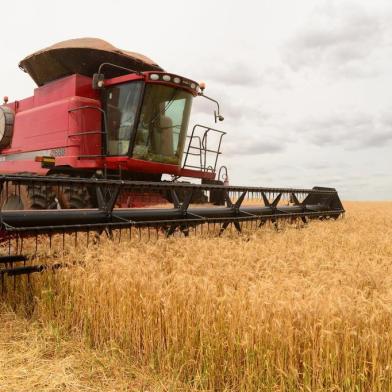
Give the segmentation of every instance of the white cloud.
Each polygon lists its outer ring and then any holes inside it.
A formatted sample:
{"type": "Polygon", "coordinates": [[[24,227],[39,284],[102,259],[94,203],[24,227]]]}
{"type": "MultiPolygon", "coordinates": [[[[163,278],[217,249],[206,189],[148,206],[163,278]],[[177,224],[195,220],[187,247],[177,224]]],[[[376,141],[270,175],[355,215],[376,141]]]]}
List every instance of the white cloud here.
{"type": "Polygon", "coordinates": [[[336,146],[353,150],[370,148],[385,147],[385,144],[392,141],[392,116],[382,116],[362,113],[348,112],[341,112],[318,118],[305,118],[296,125],[297,134],[301,134],[304,139],[311,143],[321,147],[336,146]]]}
{"type": "Polygon", "coordinates": [[[235,142],[228,143],[225,148],[226,154],[229,156],[254,156],[280,153],[285,150],[287,143],[283,140],[278,140],[275,138],[264,139],[260,139],[253,137],[248,137],[246,136],[241,139],[235,142]]]}
{"type": "Polygon", "coordinates": [[[332,77],[342,76],[347,77],[364,77],[376,75],[380,70],[371,58],[382,51],[391,50],[389,39],[392,32],[390,13],[375,10],[371,7],[354,2],[349,2],[329,0],[314,8],[307,22],[286,43],[283,48],[283,60],[295,71],[300,71],[306,69],[321,69],[332,77]]]}

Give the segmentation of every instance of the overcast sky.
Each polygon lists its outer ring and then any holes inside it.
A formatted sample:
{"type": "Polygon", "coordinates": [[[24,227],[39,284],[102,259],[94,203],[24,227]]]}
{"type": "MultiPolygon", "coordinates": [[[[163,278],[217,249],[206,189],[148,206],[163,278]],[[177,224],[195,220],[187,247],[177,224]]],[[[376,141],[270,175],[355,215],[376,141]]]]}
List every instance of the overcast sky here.
{"type": "MultiPolygon", "coordinates": [[[[86,36],[102,38],[121,48],[146,54],[167,70],[208,84],[205,93],[220,100],[225,121],[218,126],[228,132],[223,148],[224,155],[220,161],[229,167],[231,184],[310,187],[316,185],[337,187],[343,199],[392,199],[392,2],[383,0],[303,0],[147,1],[69,1],[60,3],[54,1],[26,1],[9,2],[2,9],[0,51],[1,55],[0,96],[8,95],[12,101],[31,95],[35,84],[16,65],[28,54],[62,40],[86,36]]],[[[195,102],[192,124],[202,122],[215,126],[212,114],[214,107],[204,102],[195,102]]]]}

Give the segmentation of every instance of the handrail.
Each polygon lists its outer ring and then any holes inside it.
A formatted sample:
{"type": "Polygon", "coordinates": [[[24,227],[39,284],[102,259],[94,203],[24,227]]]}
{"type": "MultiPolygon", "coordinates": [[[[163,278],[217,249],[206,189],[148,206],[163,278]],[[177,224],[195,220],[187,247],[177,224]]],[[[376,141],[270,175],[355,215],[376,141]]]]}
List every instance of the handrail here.
{"type": "MultiPolygon", "coordinates": [[[[106,146],[108,146],[108,139],[107,128],[108,130],[107,123],[107,116],[105,110],[97,106],[89,105],[85,105],[83,106],[82,106],[70,109],[67,111],[70,113],[81,110],[90,109],[99,111],[102,114],[103,118],[103,131],[100,132],[104,135],[105,141],[106,146]]],[[[101,147],[101,151],[103,157],[105,154],[105,148],[102,143],[101,147]]],[[[94,133],[95,135],[95,130],[94,133]]]]}
{"type": "Polygon", "coordinates": [[[199,168],[202,172],[211,171],[215,173],[219,156],[222,154],[221,147],[222,139],[226,132],[216,129],[198,124],[193,127],[191,135],[187,137],[190,139],[187,148],[185,152],[185,157],[183,165],[183,168],[199,168]],[[217,149],[213,149],[208,147],[208,136],[211,132],[219,135],[219,140],[217,149]],[[189,156],[200,156],[200,167],[195,166],[188,163],[189,156]],[[207,153],[215,154],[215,159],[213,163],[208,165],[207,158],[207,153]],[[205,131],[201,135],[196,135],[195,132],[200,128],[205,131]],[[198,142],[198,146],[193,145],[192,143],[194,139],[198,142]],[[194,152],[195,149],[198,152],[194,152]]]}

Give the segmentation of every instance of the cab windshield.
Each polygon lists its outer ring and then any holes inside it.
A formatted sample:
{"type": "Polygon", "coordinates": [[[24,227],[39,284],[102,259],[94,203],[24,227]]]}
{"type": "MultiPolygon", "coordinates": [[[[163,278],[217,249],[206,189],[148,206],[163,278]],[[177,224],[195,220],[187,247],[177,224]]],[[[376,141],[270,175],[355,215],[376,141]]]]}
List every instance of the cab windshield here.
{"type": "Polygon", "coordinates": [[[185,143],[190,111],[193,98],[191,94],[180,89],[159,85],[148,84],[145,89],[144,98],[140,114],[140,118],[138,123],[133,151],[133,157],[138,159],[171,164],[180,165],[185,143]]]}

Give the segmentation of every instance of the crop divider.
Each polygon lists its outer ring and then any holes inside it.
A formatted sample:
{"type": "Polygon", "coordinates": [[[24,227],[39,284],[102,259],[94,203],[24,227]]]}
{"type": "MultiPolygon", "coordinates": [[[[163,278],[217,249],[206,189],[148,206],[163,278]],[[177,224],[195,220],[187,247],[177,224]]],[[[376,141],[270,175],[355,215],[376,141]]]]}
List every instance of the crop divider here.
{"type": "Polygon", "coordinates": [[[96,191],[98,206],[99,209],[105,212],[110,216],[111,216],[113,210],[119,194],[121,188],[120,184],[114,184],[116,185],[97,186],[96,191]]]}
{"type": "MultiPolygon", "coordinates": [[[[238,217],[243,216],[243,215],[240,209],[241,205],[244,200],[246,195],[249,192],[246,190],[241,193],[241,194],[234,204],[233,203],[227,191],[224,192],[224,197],[226,202],[226,206],[232,210],[233,216],[234,217],[238,217]]],[[[226,230],[230,223],[234,223],[235,228],[239,234],[242,230],[241,225],[239,221],[235,219],[234,221],[227,221],[223,223],[220,229],[219,235],[223,235],[221,234],[226,230]]]]}
{"type": "MultiPolygon", "coordinates": [[[[185,220],[188,214],[187,210],[188,210],[190,203],[192,199],[193,191],[192,189],[187,192],[184,199],[182,203],[179,200],[179,198],[175,189],[171,189],[170,191],[173,202],[174,208],[180,210],[182,216],[185,220]]],[[[189,226],[186,221],[185,223],[179,224],[172,223],[166,230],[166,237],[172,236],[179,226],[180,231],[184,234],[185,237],[189,236],[189,226]]]]}

